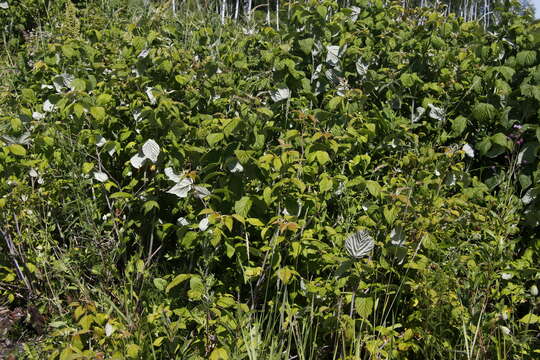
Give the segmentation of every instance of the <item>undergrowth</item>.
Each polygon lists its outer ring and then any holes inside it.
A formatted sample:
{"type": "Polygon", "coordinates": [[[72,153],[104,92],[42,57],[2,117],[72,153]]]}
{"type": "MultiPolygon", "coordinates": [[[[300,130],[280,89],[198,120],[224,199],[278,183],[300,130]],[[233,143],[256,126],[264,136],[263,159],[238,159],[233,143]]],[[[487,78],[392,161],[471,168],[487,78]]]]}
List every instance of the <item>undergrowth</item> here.
{"type": "Polygon", "coordinates": [[[538,103],[540,75],[537,32],[529,18],[501,9],[501,24],[490,29],[431,9],[405,9],[396,3],[358,1],[348,8],[331,1],[292,2],[278,14],[280,23],[259,21],[259,16],[226,22],[192,2],[181,2],[173,15],[170,2],[116,1],[36,2],[34,8],[9,5],[18,15],[20,31],[3,38],[0,97],[0,230],[0,310],[27,309],[28,315],[17,324],[0,318],[0,329],[10,340],[23,339],[16,347],[0,348],[0,355],[15,354],[21,358],[262,359],[534,359],[539,349],[538,230],[540,216],[538,103]],[[371,252],[352,258],[343,242],[359,230],[373,243],[371,252]]]}

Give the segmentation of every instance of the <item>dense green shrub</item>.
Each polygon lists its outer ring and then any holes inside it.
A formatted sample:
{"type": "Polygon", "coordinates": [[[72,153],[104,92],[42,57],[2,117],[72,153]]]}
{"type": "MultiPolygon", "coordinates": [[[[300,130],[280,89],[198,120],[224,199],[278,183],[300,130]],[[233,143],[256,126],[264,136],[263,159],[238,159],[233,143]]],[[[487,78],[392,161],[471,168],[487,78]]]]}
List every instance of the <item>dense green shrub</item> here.
{"type": "Polygon", "coordinates": [[[112,22],[100,8],[78,10],[78,33],[67,37],[61,27],[55,41],[34,52],[32,62],[21,64],[2,106],[0,166],[0,226],[16,245],[15,253],[1,252],[0,290],[12,307],[34,297],[41,310],[51,314],[48,340],[37,351],[62,360],[82,356],[93,358],[320,358],[534,358],[538,347],[538,235],[539,201],[538,44],[528,20],[507,12],[503,26],[485,31],[481,25],[429,10],[357,1],[354,8],[341,8],[331,1],[291,4],[280,30],[255,23],[221,25],[214,16],[172,18],[169,13],[150,12],[126,26],[124,17],[112,22]],[[367,258],[351,259],[343,247],[346,237],[360,229],[370,232],[376,245],[367,258]],[[23,265],[17,275],[13,259],[23,265]]]}

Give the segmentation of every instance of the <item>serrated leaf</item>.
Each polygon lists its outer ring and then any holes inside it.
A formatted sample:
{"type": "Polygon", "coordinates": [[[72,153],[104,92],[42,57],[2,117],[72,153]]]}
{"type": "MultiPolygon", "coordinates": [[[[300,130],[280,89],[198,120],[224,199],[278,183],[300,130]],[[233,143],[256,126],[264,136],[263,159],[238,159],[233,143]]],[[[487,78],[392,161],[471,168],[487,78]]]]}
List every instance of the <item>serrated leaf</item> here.
{"type": "Polygon", "coordinates": [[[244,217],[247,217],[249,210],[250,210],[252,205],[252,201],[250,197],[246,196],[245,196],[240,199],[240,200],[236,201],[234,207],[235,213],[240,215],[244,217]]]}
{"type": "Polygon", "coordinates": [[[283,282],[283,284],[287,285],[290,281],[293,275],[294,274],[292,270],[287,267],[285,267],[276,271],[276,274],[279,279],[283,282]]]}
{"type": "Polygon", "coordinates": [[[126,355],[130,358],[134,358],[132,359],[138,358],[139,354],[140,348],[138,345],[134,344],[128,344],[126,348],[126,355]]]}
{"type": "Polygon", "coordinates": [[[229,358],[228,354],[226,350],[222,348],[215,348],[210,355],[209,360],[228,360],[229,358]]]}
{"type": "Polygon", "coordinates": [[[520,322],[528,324],[532,324],[539,323],[540,321],[540,316],[537,315],[532,313],[530,313],[520,318],[522,319],[519,319],[520,322]]]}
{"type": "Polygon", "coordinates": [[[493,143],[509,149],[511,148],[511,146],[506,135],[502,133],[498,133],[492,136],[491,137],[491,142],[493,143]]]}
{"type": "Polygon", "coordinates": [[[193,180],[190,178],[183,178],[180,182],[176,183],[173,187],[168,190],[167,193],[173,194],[181,198],[184,198],[188,196],[189,192],[192,188],[193,180]]]}
{"type": "Polygon", "coordinates": [[[467,118],[466,118],[462,116],[458,116],[458,117],[452,120],[451,121],[452,125],[452,129],[454,136],[458,136],[462,134],[466,128],[467,126],[467,118]]]}
{"type": "Polygon", "coordinates": [[[325,151],[320,151],[320,150],[315,152],[315,156],[319,164],[323,165],[331,161],[331,160],[328,153],[325,151]]]}
{"type": "Polygon", "coordinates": [[[207,135],[206,139],[209,145],[212,146],[213,146],[218,143],[225,138],[223,133],[213,133],[208,135],[207,135]]]}
{"type": "Polygon", "coordinates": [[[311,53],[314,43],[314,39],[312,38],[306,38],[308,39],[303,39],[298,41],[300,49],[305,55],[311,55],[311,53]]]}
{"type": "Polygon", "coordinates": [[[357,297],[355,300],[355,307],[356,311],[360,317],[366,319],[371,315],[373,311],[374,303],[373,299],[370,297],[357,297]]]}
{"type": "Polygon", "coordinates": [[[94,106],[90,108],[90,112],[93,117],[98,121],[100,121],[104,119],[105,117],[105,109],[102,107],[98,106],[94,106]]]}
{"type": "Polygon", "coordinates": [[[84,164],[83,162],[82,170],[83,174],[87,174],[93,169],[94,165],[95,164],[91,163],[85,162],[84,164]]]}
{"type": "Polygon", "coordinates": [[[94,173],[94,177],[97,181],[102,182],[102,183],[107,181],[108,180],[108,176],[105,172],[99,171],[95,172],[94,173]]]}
{"type": "Polygon", "coordinates": [[[320,192],[325,192],[332,189],[333,185],[333,183],[331,179],[326,176],[324,178],[323,176],[320,182],[319,181],[319,186],[320,192]]]}
{"type": "Polygon", "coordinates": [[[116,199],[123,198],[127,199],[128,198],[132,198],[133,196],[132,194],[125,192],[116,192],[111,195],[110,196],[111,199],[116,199]]]}
{"type": "Polygon", "coordinates": [[[154,163],[157,162],[158,157],[160,152],[160,149],[159,145],[152,139],[148,139],[142,147],[142,151],[143,155],[154,163]]]}
{"type": "Polygon", "coordinates": [[[480,121],[489,121],[493,120],[496,116],[497,112],[495,107],[493,105],[486,103],[479,103],[474,106],[474,107],[472,111],[472,114],[475,120],[480,121]]]}
{"type": "Polygon", "coordinates": [[[157,209],[158,211],[160,207],[158,202],[154,200],[150,200],[148,201],[147,201],[143,204],[144,214],[148,214],[152,209],[157,209]]]}
{"type": "Polygon", "coordinates": [[[12,144],[8,146],[9,151],[13,154],[17,156],[25,156],[27,152],[26,153],[26,149],[22,146],[18,144],[12,144]]]}
{"type": "Polygon", "coordinates": [[[191,278],[191,274],[179,274],[181,275],[177,275],[167,286],[165,290],[166,294],[167,293],[173,288],[179,285],[186,280],[191,278]]]}
{"type": "Polygon", "coordinates": [[[275,90],[270,94],[271,98],[274,102],[278,102],[290,98],[290,96],[291,94],[289,89],[287,88],[281,88],[276,90],[275,90]]]}
{"type": "Polygon", "coordinates": [[[140,169],[146,159],[146,157],[142,152],[134,155],[130,160],[131,165],[135,168],[138,169],[140,169]]]}
{"type": "Polygon", "coordinates": [[[375,181],[369,180],[366,181],[366,186],[368,190],[372,196],[377,197],[380,195],[382,189],[380,185],[375,181]]]}
{"type": "Polygon", "coordinates": [[[524,66],[533,66],[536,61],[536,51],[532,50],[523,50],[525,51],[520,51],[516,56],[516,61],[519,65],[524,66]]]}
{"type": "Polygon", "coordinates": [[[335,66],[339,63],[340,55],[340,47],[331,45],[326,47],[327,51],[326,62],[331,66],[335,66]]]}
{"type": "Polygon", "coordinates": [[[76,80],[75,78],[71,84],[71,89],[77,91],[85,91],[86,89],[86,82],[82,79],[77,78],[76,80]]]}

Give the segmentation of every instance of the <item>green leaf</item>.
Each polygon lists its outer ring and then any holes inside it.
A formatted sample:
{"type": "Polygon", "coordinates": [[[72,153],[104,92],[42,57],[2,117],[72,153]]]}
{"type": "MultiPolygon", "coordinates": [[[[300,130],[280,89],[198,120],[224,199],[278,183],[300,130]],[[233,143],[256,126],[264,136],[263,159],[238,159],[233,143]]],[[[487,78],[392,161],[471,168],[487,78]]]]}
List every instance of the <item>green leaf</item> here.
{"type": "Polygon", "coordinates": [[[210,146],[213,146],[218,143],[225,138],[223,133],[211,133],[213,134],[209,134],[206,138],[207,141],[210,146]]]}
{"type": "Polygon", "coordinates": [[[75,78],[71,84],[72,88],[77,91],[85,91],[86,89],[86,82],[82,79],[77,78],[76,80],[75,78]]]}
{"type": "Polygon", "coordinates": [[[314,39],[312,38],[306,38],[308,39],[303,39],[298,41],[300,49],[305,55],[311,55],[312,50],[314,43],[314,39]]]}
{"type": "Polygon", "coordinates": [[[112,96],[109,94],[103,93],[105,94],[101,94],[97,97],[96,102],[97,105],[105,105],[112,101],[112,96]]]}
{"type": "Polygon", "coordinates": [[[474,106],[474,107],[472,111],[473,117],[480,122],[493,120],[496,116],[497,112],[495,107],[493,105],[486,103],[479,103],[474,106]]]}
{"type": "Polygon", "coordinates": [[[263,225],[265,224],[258,219],[256,218],[247,218],[246,221],[250,224],[254,226],[261,227],[265,226],[263,225]]]}
{"type": "Polygon", "coordinates": [[[482,141],[476,144],[476,148],[478,149],[481,155],[486,155],[491,148],[492,147],[492,143],[489,137],[484,137],[482,141]]]}
{"type": "Polygon", "coordinates": [[[256,111],[257,113],[262,115],[268,119],[272,119],[274,115],[274,113],[270,109],[263,107],[259,108],[257,108],[256,111]]]}
{"type": "Polygon", "coordinates": [[[229,359],[228,354],[226,350],[222,348],[215,348],[212,352],[209,357],[209,360],[227,360],[229,359]]]}
{"type": "Polygon", "coordinates": [[[186,280],[191,278],[191,274],[179,274],[181,275],[177,275],[167,286],[165,290],[166,294],[167,293],[173,288],[179,285],[186,280]]]}
{"type": "Polygon", "coordinates": [[[289,283],[294,273],[292,270],[287,267],[285,267],[276,271],[276,274],[279,279],[286,285],[289,283]]]}
{"type": "Polygon", "coordinates": [[[315,156],[319,164],[323,165],[331,161],[331,160],[328,153],[325,151],[316,151],[315,154],[315,156]]]}
{"type": "Polygon", "coordinates": [[[12,144],[8,146],[9,151],[13,154],[17,156],[25,156],[26,154],[26,149],[22,146],[19,144],[12,144]]]}
{"type": "Polygon", "coordinates": [[[385,206],[383,210],[383,213],[386,220],[389,225],[392,225],[396,218],[398,213],[398,208],[393,206],[392,207],[386,206],[385,206]]]}
{"type": "Polygon", "coordinates": [[[98,121],[100,121],[104,119],[105,117],[105,109],[102,107],[98,106],[94,106],[90,108],[90,112],[94,118],[98,121]]]}
{"type": "Polygon", "coordinates": [[[331,179],[329,177],[325,176],[323,176],[319,184],[319,187],[321,192],[325,192],[332,189],[333,185],[333,183],[331,179]]]}
{"type": "Polygon", "coordinates": [[[374,302],[372,298],[370,297],[365,298],[361,297],[357,297],[355,300],[355,309],[359,316],[366,319],[372,314],[373,310],[374,302]]]}
{"type": "Polygon", "coordinates": [[[85,162],[82,167],[82,171],[84,174],[88,174],[94,167],[94,165],[93,163],[85,162]]]}
{"type": "Polygon", "coordinates": [[[372,196],[377,197],[380,195],[382,189],[381,186],[375,181],[370,180],[366,181],[366,186],[368,190],[372,196]]]}
{"type": "Polygon", "coordinates": [[[530,313],[519,319],[520,322],[528,324],[532,324],[539,323],[540,321],[540,316],[537,315],[532,313],[530,313]]]}
{"type": "Polygon", "coordinates": [[[328,103],[328,109],[331,111],[335,111],[339,105],[343,102],[343,97],[339,96],[335,96],[337,97],[333,97],[328,103]]]}
{"type": "Polygon", "coordinates": [[[202,296],[205,291],[205,287],[203,282],[200,276],[198,275],[192,275],[190,279],[190,289],[188,292],[188,297],[192,300],[199,300],[203,297],[202,296]]]}
{"type": "Polygon", "coordinates": [[[231,119],[224,125],[223,130],[223,134],[228,137],[229,136],[231,136],[240,123],[240,119],[238,118],[234,118],[232,119],[231,119]]]}
{"type": "Polygon", "coordinates": [[[506,66],[497,66],[499,67],[495,67],[495,70],[500,73],[504,77],[506,81],[510,81],[514,75],[515,74],[515,70],[513,68],[506,66]]]}
{"type": "Polygon", "coordinates": [[[123,198],[126,199],[134,197],[132,195],[132,194],[125,192],[116,192],[110,195],[111,200],[112,199],[119,199],[123,198]]]}
{"type": "Polygon", "coordinates": [[[404,73],[400,76],[400,80],[404,87],[409,88],[413,87],[416,82],[420,80],[417,74],[416,73],[410,74],[412,73],[404,73]]]}
{"type": "Polygon", "coordinates": [[[495,144],[497,144],[501,146],[509,149],[511,148],[511,144],[508,139],[507,136],[502,133],[498,133],[492,136],[491,137],[491,142],[495,144]]]}
{"type": "Polygon", "coordinates": [[[240,215],[244,217],[247,217],[247,215],[252,205],[252,201],[250,197],[246,196],[245,196],[240,199],[240,200],[236,201],[234,206],[235,212],[235,213],[240,215]]]}
{"type": "Polygon", "coordinates": [[[164,290],[167,284],[167,282],[165,279],[159,278],[154,278],[153,281],[154,286],[159,290],[162,291],[164,290]]]}
{"type": "Polygon", "coordinates": [[[147,214],[149,212],[153,209],[157,209],[158,211],[160,208],[160,207],[157,201],[153,200],[149,200],[151,201],[146,201],[143,206],[144,212],[144,214],[147,214]]]}
{"type": "Polygon", "coordinates": [[[520,51],[516,56],[516,63],[522,66],[533,66],[536,60],[536,51],[532,50],[523,50],[525,51],[520,51]]]}
{"type": "Polygon", "coordinates": [[[454,136],[458,136],[461,135],[466,128],[467,124],[467,118],[466,118],[462,116],[458,116],[458,117],[452,120],[451,119],[452,126],[452,130],[454,134],[454,136]]]}
{"type": "Polygon", "coordinates": [[[77,103],[73,105],[73,110],[76,116],[79,118],[83,115],[84,111],[84,107],[81,104],[77,103]]]}
{"type": "Polygon", "coordinates": [[[140,348],[138,345],[134,344],[128,344],[126,348],[126,355],[130,358],[138,358],[140,348]]]}

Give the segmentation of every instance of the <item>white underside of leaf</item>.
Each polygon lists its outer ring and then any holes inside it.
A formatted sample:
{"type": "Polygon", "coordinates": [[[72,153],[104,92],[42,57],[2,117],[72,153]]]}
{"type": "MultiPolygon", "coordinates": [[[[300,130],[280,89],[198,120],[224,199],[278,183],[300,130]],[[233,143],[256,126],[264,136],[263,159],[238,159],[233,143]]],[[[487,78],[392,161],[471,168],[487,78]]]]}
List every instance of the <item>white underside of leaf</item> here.
{"type": "Polygon", "coordinates": [[[290,96],[290,90],[287,88],[282,88],[276,90],[271,93],[271,98],[274,102],[278,102],[289,98],[290,96]]]}
{"type": "Polygon", "coordinates": [[[45,114],[37,112],[33,112],[32,115],[33,119],[38,120],[43,120],[45,118],[45,114]]]}
{"type": "Polygon", "coordinates": [[[168,167],[164,169],[164,171],[165,175],[169,178],[168,179],[176,183],[180,182],[181,181],[181,177],[174,173],[173,169],[170,167],[168,167]]]}
{"type": "Polygon", "coordinates": [[[146,159],[146,157],[141,153],[136,153],[130,160],[130,162],[133,167],[137,169],[140,169],[146,159]]]}
{"type": "Polygon", "coordinates": [[[94,177],[97,181],[102,182],[102,183],[107,181],[108,179],[108,175],[106,173],[99,171],[98,172],[94,172],[94,177]]]}
{"type": "Polygon", "coordinates": [[[209,219],[210,218],[206,217],[199,222],[199,226],[198,224],[200,230],[203,231],[207,230],[209,225],[209,219]]]}
{"type": "Polygon", "coordinates": [[[184,178],[170,189],[166,192],[172,194],[173,194],[181,198],[184,198],[188,196],[189,192],[192,188],[192,184],[193,182],[191,178],[184,178]]]}
{"type": "Polygon", "coordinates": [[[210,195],[211,193],[207,188],[200,186],[195,185],[195,186],[192,187],[195,193],[194,196],[195,196],[201,199],[205,197],[210,195]]]}
{"type": "Polygon", "coordinates": [[[43,106],[43,110],[46,112],[51,112],[55,110],[56,108],[57,107],[53,104],[47,99],[44,103],[43,106]]]}
{"type": "Polygon", "coordinates": [[[155,97],[152,92],[153,89],[150,87],[149,86],[146,90],[146,93],[149,99],[151,104],[154,105],[158,102],[157,101],[155,97]]]}
{"type": "Polygon", "coordinates": [[[236,173],[243,172],[244,170],[243,166],[237,161],[232,161],[227,164],[228,166],[228,170],[232,173],[236,173]]]}
{"type": "Polygon", "coordinates": [[[160,152],[160,148],[158,144],[152,139],[148,139],[142,147],[142,152],[146,158],[150,160],[155,163],[157,160],[160,152]]]}
{"type": "Polygon", "coordinates": [[[468,157],[474,158],[474,151],[472,147],[468,144],[464,144],[466,145],[463,145],[462,149],[468,157]]]}

